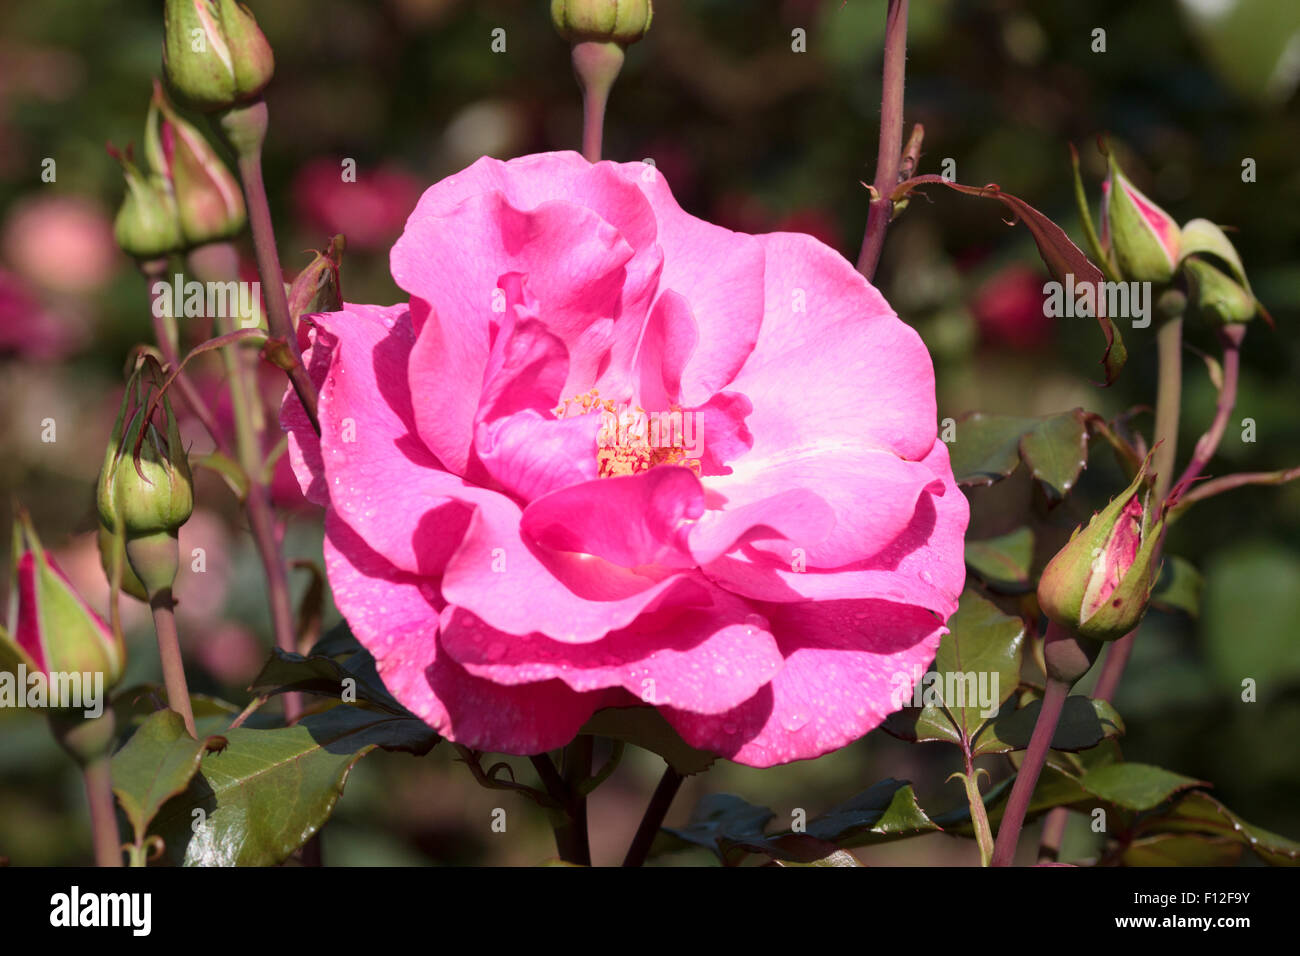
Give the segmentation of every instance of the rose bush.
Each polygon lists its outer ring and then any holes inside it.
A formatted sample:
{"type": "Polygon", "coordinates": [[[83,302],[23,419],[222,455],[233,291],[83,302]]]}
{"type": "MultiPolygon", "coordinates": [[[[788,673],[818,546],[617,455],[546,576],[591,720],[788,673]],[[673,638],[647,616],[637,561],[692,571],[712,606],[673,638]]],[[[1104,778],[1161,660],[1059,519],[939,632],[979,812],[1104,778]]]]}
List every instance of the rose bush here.
{"type": "Polygon", "coordinates": [[[425,191],[391,254],[392,274],[410,302],[392,306],[353,305],[307,318],[299,328],[305,363],[320,389],[319,439],[290,389],[281,408],[295,471],[306,497],[326,507],[326,563],[335,601],[397,699],[448,738],[477,749],[527,755],[565,745],[599,707],[644,703],[657,707],[688,743],[756,767],[809,758],[840,747],[880,724],[903,675],[921,674],[931,660],[964,583],[962,541],[969,514],[937,432],[932,363],[920,339],[842,256],[806,234],[737,234],[685,214],[653,166],[588,162],[572,152],[483,160],[425,191]]]}

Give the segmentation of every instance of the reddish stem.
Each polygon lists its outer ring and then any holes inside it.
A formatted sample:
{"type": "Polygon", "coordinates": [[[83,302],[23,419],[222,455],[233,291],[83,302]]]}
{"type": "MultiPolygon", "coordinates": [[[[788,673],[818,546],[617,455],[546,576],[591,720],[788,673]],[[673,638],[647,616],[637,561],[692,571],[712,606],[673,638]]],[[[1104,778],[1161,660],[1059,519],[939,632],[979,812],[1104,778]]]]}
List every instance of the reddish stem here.
{"type": "Polygon", "coordinates": [[[875,194],[869,205],[867,223],[857,265],[858,271],[870,281],[874,276],[893,211],[892,193],[897,185],[902,146],[904,89],[908,0],[889,0],[885,32],[880,135],[875,178],[873,184],[875,194]]]}
{"type": "MultiPolygon", "coordinates": [[[[1070,686],[1063,681],[1048,678],[1040,711],[1025,756],[1015,780],[998,830],[992,861],[992,866],[1010,866],[1013,861],[1022,826],[1036,785],[1045,762],[1070,686]]],[[[1057,625],[1049,624],[1049,630],[1057,625]]]]}

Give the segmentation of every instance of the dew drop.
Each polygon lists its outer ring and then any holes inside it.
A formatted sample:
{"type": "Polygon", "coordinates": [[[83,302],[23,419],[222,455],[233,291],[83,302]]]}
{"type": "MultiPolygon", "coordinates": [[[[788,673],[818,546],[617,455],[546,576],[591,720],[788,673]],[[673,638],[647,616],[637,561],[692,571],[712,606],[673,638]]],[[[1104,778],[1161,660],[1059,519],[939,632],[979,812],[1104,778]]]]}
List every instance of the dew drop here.
{"type": "Polygon", "coordinates": [[[797,712],[793,712],[782,716],[780,721],[785,730],[792,733],[797,731],[804,727],[808,721],[808,717],[797,712]]]}

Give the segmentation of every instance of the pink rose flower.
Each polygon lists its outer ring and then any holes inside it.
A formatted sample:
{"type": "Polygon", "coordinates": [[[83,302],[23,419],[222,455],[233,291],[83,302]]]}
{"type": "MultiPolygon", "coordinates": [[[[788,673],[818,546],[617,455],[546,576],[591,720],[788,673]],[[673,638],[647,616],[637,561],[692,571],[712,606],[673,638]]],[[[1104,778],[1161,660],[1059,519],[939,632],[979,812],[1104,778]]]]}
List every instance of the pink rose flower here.
{"type": "Polygon", "coordinates": [[[688,743],[757,767],[814,757],[856,740],[886,717],[900,679],[929,665],[964,582],[962,543],[969,512],[937,433],[933,365],[918,336],[841,256],[806,234],[736,234],[688,215],[676,204],[660,172],[642,163],[592,165],[573,153],[551,153],[502,162],[486,158],[425,191],[391,254],[392,275],[411,300],[392,307],[358,305],[312,317],[306,362],[321,391],[319,440],[290,392],[281,411],[294,467],[306,497],[326,507],[325,558],[336,602],[396,698],[445,736],[477,749],[525,755],[563,746],[599,707],[655,705],[688,743]]]}
{"type": "Polygon", "coordinates": [[[303,168],[293,183],[293,195],[296,211],[306,228],[324,237],[345,234],[349,248],[359,250],[380,248],[392,242],[401,230],[405,215],[420,193],[419,184],[409,173],[395,167],[357,168],[355,181],[343,181],[341,160],[327,158],[314,161],[303,168]]]}

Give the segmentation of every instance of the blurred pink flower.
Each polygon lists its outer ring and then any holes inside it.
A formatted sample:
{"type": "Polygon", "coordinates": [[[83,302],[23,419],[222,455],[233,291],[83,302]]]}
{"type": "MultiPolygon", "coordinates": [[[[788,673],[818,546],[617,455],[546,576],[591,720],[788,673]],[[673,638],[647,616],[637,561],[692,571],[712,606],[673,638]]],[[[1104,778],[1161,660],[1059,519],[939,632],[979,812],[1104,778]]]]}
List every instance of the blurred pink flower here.
{"type": "Polygon", "coordinates": [[[3,247],[5,258],[12,268],[28,280],[53,291],[80,294],[92,292],[104,285],[121,263],[109,218],[97,204],[83,198],[71,196],[52,196],[25,199],[15,205],[4,228],[3,247]]]}
{"type": "Polygon", "coordinates": [[[1044,311],[1044,273],[1027,265],[1010,265],[996,273],[978,288],[971,307],[982,335],[990,344],[1024,350],[1038,349],[1051,341],[1054,326],[1044,311]]]}
{"type": "Polygon", "coordinates": [[[314,160],[300,170],[293,185],[293,196],[296,210],[305,227],[321,234],[321,241],[338,233],[345,234],[349,248],[374,249],[389,245],[400,234],[407,215],[420,192],[420,183],[407,172],[394,167],[358,168],[354,182],[343,181],[343,159],[327,159],[314,160]]]}
{"type": "Polygon", "coordinates": [[[573,152],[483,160],[426,191],[391,254],[393,276],[410,303],[387,307],[356,305],[314,317],[306,361],[321,390],[319,439],[290,392],[281,411],[296,472],[308,498],[326,507],[325,559],[334,599],[396,697],[446,737],[478,749],[526,755],[564,745],[597,709],[612,705],[655,705],[688,743],[757,767],[814,757],[858,739],[887,716],[899,685],[930,663],[964,581],[962,542],[969,513],[937,434],[933,366],[919,338],[842,256],[804,234],[736,234],[683,213],[659,172],[641,163],[591,165],[573,152]]]}
{"type": "Polygon", "coordinates": [[[16,355],[23,358],[45,361],[58,361],[73,353],[86,339],[79,323],[66,321],[42,304],[31,289],[16,275],[0,269],[0,355],[16,355]]]}

